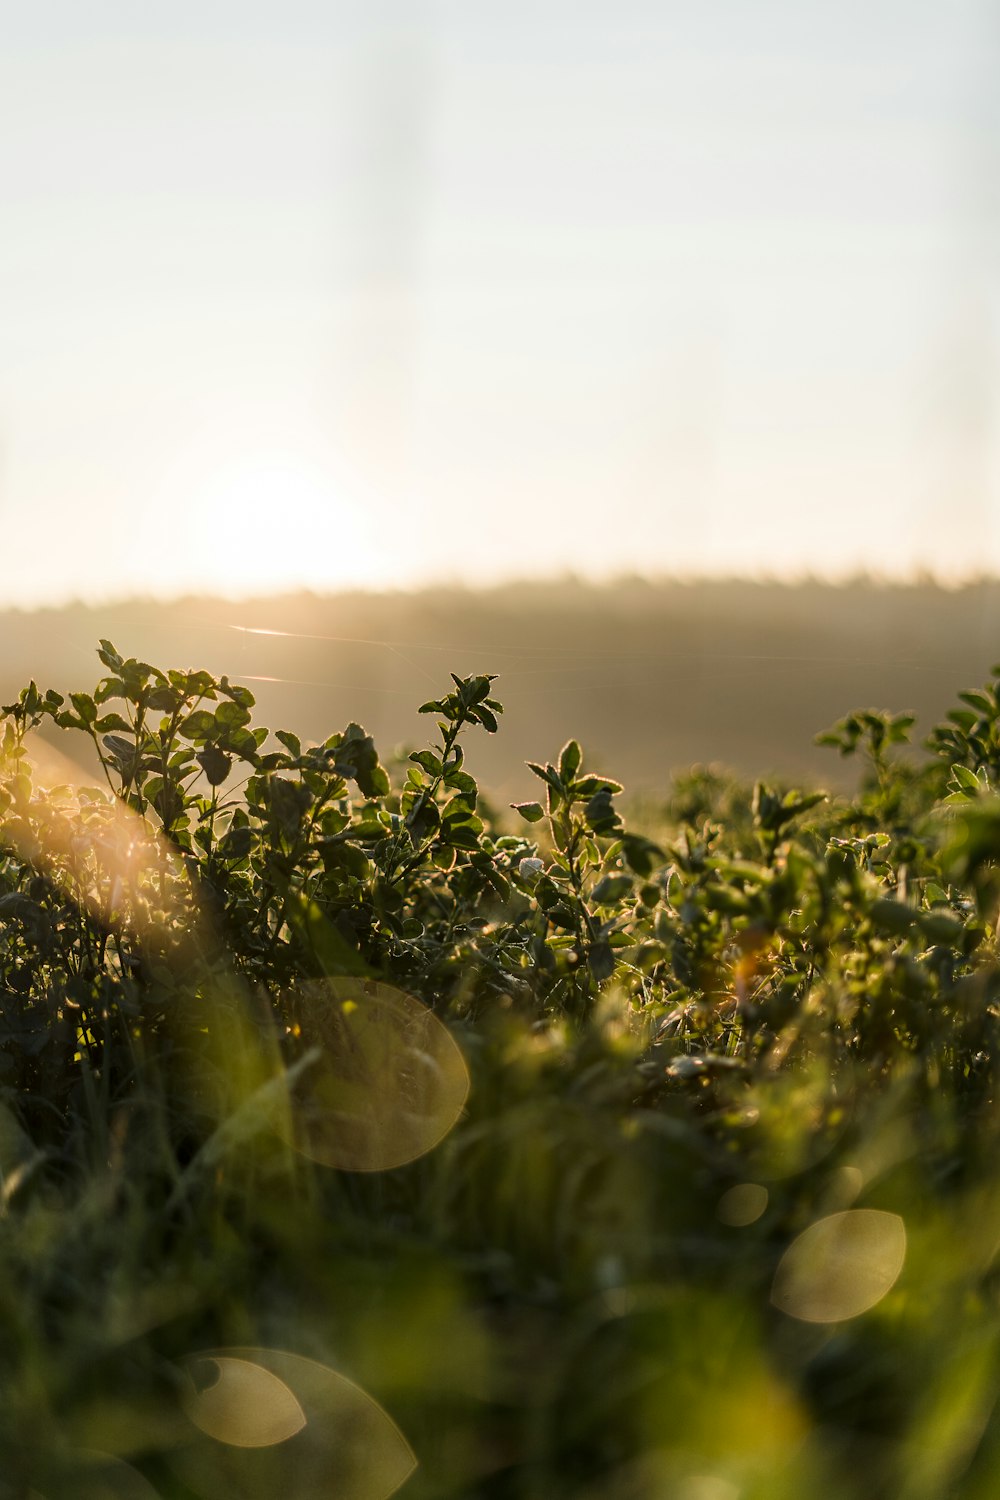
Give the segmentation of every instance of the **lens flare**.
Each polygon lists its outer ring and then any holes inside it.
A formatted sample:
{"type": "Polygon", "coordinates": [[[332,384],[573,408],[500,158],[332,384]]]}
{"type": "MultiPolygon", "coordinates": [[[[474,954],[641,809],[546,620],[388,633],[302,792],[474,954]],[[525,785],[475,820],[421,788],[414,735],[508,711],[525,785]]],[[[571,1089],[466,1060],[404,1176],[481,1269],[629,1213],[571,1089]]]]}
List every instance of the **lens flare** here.
{"type": "Polygon", "coordinates": [[[35,794],[30,804],[31,819],[8,813],[3,822],[4,839],[24,858],[106,927],[121,926],[141,936],[170,934],[182,943],[196,935],[199,918],[186,869],[176,849],[140,815],[109,790],[94,789],[86,772],[35,734],[26,737],[25,747],[35,794]]]}
{"type": "Polygon", "coordinates": [[[469,1075],[462,1053],[448,1029],[417,999],[388,985],[368,980],[330,979],[305,982],[296,995],[302,1040],[320,1049],[316,1065],[303,1071],[293,1087],[290,1112],[275,1118],[275,1128],[307,1157],[325,1165],[349,1171],[384,1171],[409,1163],[433,1149],[456,1124],[469,1093],[469,1075]]]}
{"type": "Polygon", "coordinates": [[[286,1441],[305,1426],[306,1418],[301,1406],[288,1386],[263,1366],[248,1360],[220,1355],[190,1360],[188,1367],[190,1390],[185,1389],[182,1402],[189,1419],[208,1436],[231,1446],[252,1448],[269,1446],[286,1441]]]}
{"type": "Polygon", "coordinates": [[[394,1422],[374,1400],[352,1382],[321,1363],[294,1354],[262,1348],[230,1348],[200,1352],[184,1362],[182,1403],[191,1423],[191,1440],[170,1454],[170,1464],[185,1485],[210,1500],[236,1494],[243,1500],[272,1500],[279,1495],[308,1500],[385,1500],[405,1482],[416,1466],[415,1456],[394,1422]]]}
{"type": "Polygon", "coordinates": [[[748,1182],[734,1185],[723,1194],[717,1206],[716,1215],[720,1222],[733,1227],[744,1227],[754,1223],[761,1218],[767,1208],[769,1197],[767,1188],[759,1184],[748,1182]]]}
{"type": "Polygon", "coordinates": [[[875,1209],[854,1209],[832,1214],[810,1225],[790,1244],[777,1267],[770,1299],[779,1310],[802,1321],[823,1324],[852,1319],[873,1308],[893,1287],[903,1268],[906,1252],[906,1233],[904,1221],[899,1215],[875,1209]]]}

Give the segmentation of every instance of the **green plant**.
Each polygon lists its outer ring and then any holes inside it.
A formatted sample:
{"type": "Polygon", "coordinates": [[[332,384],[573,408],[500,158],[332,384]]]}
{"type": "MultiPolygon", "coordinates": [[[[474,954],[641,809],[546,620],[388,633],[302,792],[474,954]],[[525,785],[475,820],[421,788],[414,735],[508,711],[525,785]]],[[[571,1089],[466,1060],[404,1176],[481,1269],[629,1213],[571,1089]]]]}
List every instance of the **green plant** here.
{"type": "Polygon", "coordinates": [[[636,833],[623,822],[620,784],[586,770],[578,742],[530,768],[546,798],[517,804],[518,832],[490,810],[463,758],[464,736],[499,729],[492,676],[467,676],[424,706],[438,737],[389,769],[356,723],[316,745],[254,725],[250,691],[206,672],[161,671],[100,644],[106,675],[93,694],[26,691],[4,709],[0,795],[0,1431],[6,1461],[0,1494],[82,1494],[85,1481],[182,1500],[198,1492],[244,1494],[251,1470],[298,1495],[277,1441],[249,1468],[193,1433],[191,1372],[214,1350],[236,1351],[235,1373],[306,1369],[328,1390],[364,1389],[401,1428],[420,1463],[406,1490],[420,1500],[706,1494],[854,1496],[862,1469],[870,1495],[986,1500],[999,1474],[997,1278],[1000,817],[994,758],[1000,707],[991,687],[933,731],[925,766],[903,759],[909,715],[853,713],[831,735],[845,754],[864,747],[871,763],[855,798],[686,772],[636,833]],[[472,1079],[468,1097],[452,1082],[454,1129],[387,1171],[358,1170],[359,1154],[302,1150],[317,1116],[344,1141],[399,1107],[418,1113],[448,1071],[426,1014],[447,1026],[472,1079]],[[101,786],[49,752],[52,730],[83,738],[101,786]],[[391,1045],[369,1020],[380,1007],[395,1019],[391,1045]],[[821,1244],[828,1259],[810,1269],[804,1248],[821,1244]]]}

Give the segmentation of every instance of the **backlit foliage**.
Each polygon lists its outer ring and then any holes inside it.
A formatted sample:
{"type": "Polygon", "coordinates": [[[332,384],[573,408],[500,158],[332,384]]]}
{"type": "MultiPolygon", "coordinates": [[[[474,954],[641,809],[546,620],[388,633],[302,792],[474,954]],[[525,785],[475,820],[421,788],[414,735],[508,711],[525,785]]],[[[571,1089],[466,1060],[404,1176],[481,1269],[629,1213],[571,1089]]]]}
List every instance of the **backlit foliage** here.
{"type": "Polygon", "coordinates": [[[77,1494],[92,1465],[105,1494],[241,1494],[252,1472],[293,1496],[314,1494],[344,1412],[365,1411],[382,1458],[351,1458],[350,1500],[382,1473],[415,1497],[557,1497],[992,1496],[1000,1477],[997,1128],[1000,668],[913,752],[911,715],[858,710],[822,738],[865,763],[852,799],[694,770],[678,776],[637,830],[625,818],[621,785],[589,770],[576,740],[532,767],[540,799],[495,812],[463,762],[467,736],[503,732],[493,677],[464,677],[427,704],[428,745],[384,761],[357,723],[315,745],[254,724],[250,690],[202,671],[160,671],[101,642],[98,688],[63,696],[31,685],[3,713],[0,789],[0,1370],[3,1494],[77,1494]],[[230,1392],[277,1390],[260,1407],[292,1417],[269,1438],[230,1392]],[[265,1469],[244,1454],[271,1446],[265,1469]]]}

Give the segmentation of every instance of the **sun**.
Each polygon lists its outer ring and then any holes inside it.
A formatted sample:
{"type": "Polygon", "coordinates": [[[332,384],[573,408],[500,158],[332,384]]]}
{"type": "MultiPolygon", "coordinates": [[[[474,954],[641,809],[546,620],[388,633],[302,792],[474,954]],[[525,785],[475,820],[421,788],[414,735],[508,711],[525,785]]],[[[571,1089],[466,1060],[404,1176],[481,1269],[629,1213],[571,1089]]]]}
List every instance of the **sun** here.
{"type": "Polygon", "coordinates": [[[189,557],[185,571],[191,586],[229,597],[307,588],[321,591],[382,582],[384,571],[361,508],[347,499],[343,487],[324,468],[295,457],[275,453],[220,466],[189,495],[193,536],[197,538],[197,555],[189,557]]]}

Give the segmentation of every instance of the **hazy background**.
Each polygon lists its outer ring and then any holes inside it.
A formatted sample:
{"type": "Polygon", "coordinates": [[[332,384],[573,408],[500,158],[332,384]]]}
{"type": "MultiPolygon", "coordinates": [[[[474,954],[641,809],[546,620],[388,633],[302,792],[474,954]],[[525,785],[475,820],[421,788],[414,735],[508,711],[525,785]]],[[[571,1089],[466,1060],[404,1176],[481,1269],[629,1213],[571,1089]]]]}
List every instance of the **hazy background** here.
{"type": "Polygon", "coordinates": [[[468,764],[499,801],[533,799],[540,789],[524,761],[553,759],[568,736],[580,737],[590,766],[625,781],[627,793],[664,794],[673,771],[695,762],[717,763],[752,777],[767,774],[833,789],[853,783],[858,767],[813,743],[814,735],[856,706],[917,712],[917,744],[952,706],[959,688],[979,685],[1000,655],[1000,581],[983,581],[952,591],[927,583],[875,587],[871,582],[787,585],[728,580],[655,584],[634,577],[602,586],[573,581],[509,584],[475,591],[440,587],[392,594],[288,595],[238,601],[205,597],[0,613],[0,702],[7,701],[30,676],[63,692],[91,688],[104,672],[94,653],[100,635],[157,664],[203,665],[249,685],[257,697],[256,721],[319,741],[351,720],[363,722],[384,755],[429,742],[435,721],[416,714],[421,702],[451,687],[448,671],[497,673],[495,690],[507,708],[496,737],[475,730],[466,737],[468,764]]]}
{"type": "Polygon", "coordinates": [[[1000,27],[993,0],[701,0],[505,0],[175,0],[0,3],[0,689],[9,696],[30,676],[63,690],[94,684],[98,634],[161,665],[207,665],[252,683],[266,721],[318,737],[360,718],[386,750],[423,732],[413,710],[458,671],[497,671],[508,712],[502,737],[473,746],[473,764],[494,788],[530,796],[523,759],[553,755],[570,732],[631,786],[662,787],[669,769],[699,759],[829,782],[844,770],[811,736],[855,705],[918,709],[924,731],[1000,653],[1000,445],[998,410],[1000,27]]]}
{"type": "Polygon", "coordinates": [[[922,564],[951,579],[1000,566],[997,398],[998,25],[993,0],[684,0],[507,0],[502,6],[470,0],[148,0],[36,0],[29,6],[0,0],[0,496],[6,602],[24,604],[212,590],[236,597],[306,584],[314,589],[622,573],[908,574],[922,564]]]}

